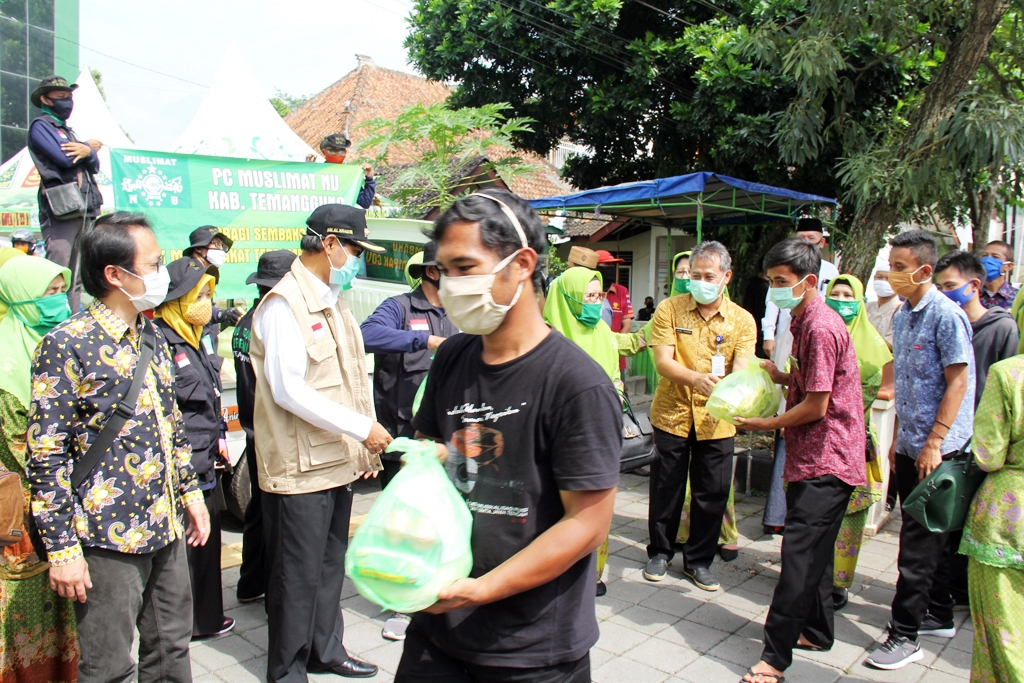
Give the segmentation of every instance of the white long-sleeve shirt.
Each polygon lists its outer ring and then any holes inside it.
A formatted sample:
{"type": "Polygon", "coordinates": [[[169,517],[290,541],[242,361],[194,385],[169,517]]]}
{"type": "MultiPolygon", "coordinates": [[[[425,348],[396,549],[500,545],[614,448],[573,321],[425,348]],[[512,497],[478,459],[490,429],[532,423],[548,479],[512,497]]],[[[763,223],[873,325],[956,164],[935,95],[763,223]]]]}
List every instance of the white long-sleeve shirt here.
{"type": "MultiPolygon", "coordinates": [[[[765,315],[761,322],[764,340],[775,340],[777,327],[789,324],[790,318],[789,311],[784,311],[780,318],[780,309],[770,300],[770,289],[766,301],[765,315]]],[[[829,283],[840,274],[836,266],[830,262],[822,260],[820,266],[818,276],[818,290],[823,296],[829,283]]]]}
{"type": "MultiPolygon", "coordinates": [[[[278,295],[265,302],[255,314],[254,326],[265,348],[264,372],[275,403],[308,423],[337,434],[344,434],[362,442],[368,437],[374,421],[372,416],[365,416],[322,396],[305,382],[308,359],[304,351],[306,344],[298,323],[286,300],[278,295]]],[[[338,317],[342,314],[338,309],[339,287],[316,281],[314,285],[321,300],[333,309],[338,317]]]]}

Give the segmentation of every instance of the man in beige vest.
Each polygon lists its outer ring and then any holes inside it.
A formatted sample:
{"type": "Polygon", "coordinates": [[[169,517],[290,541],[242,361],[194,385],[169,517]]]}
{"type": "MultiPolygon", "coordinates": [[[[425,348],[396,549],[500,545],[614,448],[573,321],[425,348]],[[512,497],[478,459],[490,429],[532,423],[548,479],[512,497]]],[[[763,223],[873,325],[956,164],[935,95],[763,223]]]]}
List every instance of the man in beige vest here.
{"type": "Polygon", "coordinates": [[[342,205],[323,205],[310,214],[300,256],[279,283],[263,298],[255,315],[250,351],[257,382],[254,411],[254,434],[270,573],[266,598],[268,618],[268,683],[307,681],[307,672],[326,672],[348,677],[375,676],[378,667],[350,657],[342,644],[343,624],[340,607],[352,498],[350,483],[361,476],[375,475],[382,468],[379,456],[392,437],[376,422],[360,330],[339,290],[356,276],[363,250],[382,252],[382,248],[367,241],[365,214],[360,208],[342,205]]]}

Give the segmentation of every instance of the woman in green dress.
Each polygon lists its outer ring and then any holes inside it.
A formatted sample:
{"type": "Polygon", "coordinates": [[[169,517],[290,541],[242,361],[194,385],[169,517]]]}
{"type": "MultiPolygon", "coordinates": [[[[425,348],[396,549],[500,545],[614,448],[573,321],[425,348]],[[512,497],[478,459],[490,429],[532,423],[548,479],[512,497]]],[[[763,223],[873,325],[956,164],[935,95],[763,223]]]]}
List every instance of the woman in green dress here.
{"type": "MultiPolygon", "coordinates": [[[[618,391],[622,391],[622,383],[619,374],[619,354],[616,336],[600,316],[603,282],[599,272],[578,266],[566,270],[551,284],[543,312],[544,319],[553,328],[575,343],[595,361],[606,372],[618,391]]],[[[598,550],[597,563],[597,595],[605,595],[606,589],[601,579],[608,556],[608,538],[598,550]]]]}
{"type": "MultiPolygon", "coordinates": [[[[9,308],[0,325],[0,469],[17,473],[21,478],[25,501],[25,525],[21,541],[3,549],[0,559],[0,683],[33,683],[76,681],[78,655],[76,621],[72,603],[50,589],[47,560],[31,522],[29,485],[25,477],[27,416],[31,398],[31,367],[32,357],[44,334],[71,315],[66,290],[70,282],[70,270],[40,257],[15,258],[0,268],[0,300],[9,308]]],[[[32,502],[45,510],[45,500],[32,502]]]]}
{"type": "Polygon", "coordinates": [[[968,515],[959,552],[969,557],[968,584],[974,635],[970,683],[1021,683],[1024,679],[1024,524],[1024,372],[1024,355],[1018,355],[991,366],[985,388],[975,416],[972,450],[978,466],[988,473],[975,497],[968,515]]]}
{"type": "Polygon", "coordinates": [[[876,453],[878,443],[876,433],[871,423],[871,407],[880,389],[884,367],[893,362],[893,357],[883,339],[868,320],[864,298],[863,284],[853,275],[841,275],[830,282],[826,292],[826,303],[844,319],[853,343],[859,367],[865,412],[865,421],[869,434],[868,444],[873,457],[866,462],[868,485],[857,487],[852,494],[835,546],[833,597],[836,609],[844,607],[848,599],[848,588],[852,585],[869,509],[882,496],[882,475],[876,453]]]}

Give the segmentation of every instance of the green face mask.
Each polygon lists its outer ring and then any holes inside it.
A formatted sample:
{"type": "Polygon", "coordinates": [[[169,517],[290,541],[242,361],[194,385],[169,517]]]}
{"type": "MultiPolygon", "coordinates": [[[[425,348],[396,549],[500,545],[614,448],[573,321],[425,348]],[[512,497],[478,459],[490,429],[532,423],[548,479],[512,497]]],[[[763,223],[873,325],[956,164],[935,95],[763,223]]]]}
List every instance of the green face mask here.
{"type": "Polygon", "coordinates": [[[846,323],[850,323],[858,315],[860,306],[860,301],[855,301],[839,300],[831,298],[826,298],[826,304],[840,315],[846,323]]]}
{"type": "Polygon", "coordinates": [[[39,334],[44,335],[57,325],[70,317],[71,313],[68,297],[66,293],[60,293],[45,297],[12,303],[10,310],[27,326],[31,328],[39,334]],[[35,304],[39,314],[39,321],[35,324],[30,323],[18,312],[17,305],[30,304],[35,304]]]}
{"type": "Polygon", "coordinates": [[[673,293],[676,294],[685,294],[690,293],[690,286],[691,280],[688,278],[674,278],[673,293]]]}
{"type": "Polygon", "coordinates": [[[601,310],[602,304],[598,303],[584,303],[572,297],[560,287],[562,293],[569,305],[570,310],[579,322],[588,327],[594,327],[601,320],[601,310]],[[576,314],[576,308],[573,304],[580,306],[580,313],[576,314]]]}

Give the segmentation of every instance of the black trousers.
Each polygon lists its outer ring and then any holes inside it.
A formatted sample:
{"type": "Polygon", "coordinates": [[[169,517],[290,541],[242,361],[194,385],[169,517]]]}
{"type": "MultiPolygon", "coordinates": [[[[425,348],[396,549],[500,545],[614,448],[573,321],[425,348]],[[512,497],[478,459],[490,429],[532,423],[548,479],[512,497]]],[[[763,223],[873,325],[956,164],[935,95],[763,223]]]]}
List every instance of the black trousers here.
{"type": "Polygon", "coordinates": [[[251,489],[251,497],[245,511],[243,527],[242,554],[242,561],[236,592],[238,598],[243,600],[255,598],[265,594],[269,572],[265,555],[264,530],[262,508],[262,492],[259,487],[258,468],[256,458],[254,440],[247,436],[245,453],[251,489]]]}
{"type": "Polygon", "coordinates": [[[78,682],[83,683],[190,683],[192,679],[189,649],[192,624],[192,597],[189,588],[189,572],[184,539],[179,539],[154,552],[130,554],[88,547],[83,548],[93,587],[87,590],[87,602],[74,602],[79,634],[80,658],[78,668],[78,682]],[[132,657],[133,639],[137,627],[139,656],[138,671],[132,657]]]}
{"type": "Polygon", "coordinates": [[[419,629],[414,621],[408,629],[403,652],[394,683],[591,683],[589,653],[577,661],[547,667],[525,668],[496,667],[476,665],[462,662],[448,655],[435,645],[423,631],[419,629]]]}
{"type": "Polygon", "coordinates": [[[786,492],[787,511],[782,548],[781,572],[765,622],[762,660],[779,670],[786,670],[792,663],[792,651],[802,633],[814,646],[829,650],[834,643],[833,573],[835,543],[854,487],[831,474],[807,480],[789,483],[786,492]]]}
{"type": "Polygon", "coordinates": [[[192,635],[196,637],[214,634],[222,628],[225,619],[223,607],[221,572],[221,527],[215,489],[211,489],[203,492],[210,519],[211,529],[209,537],[205,545],[196,547],[186,545],[193,598],[193,628],[192,635]]]}
{"type": "Polygon", "coordinates": [[[319,492],[290,495],[263,493],[264,525],[270,571],[266,600],[268,619],[268,682],[306,683],[308,665],[337,666],[349,658],[342,643],[344,627],[340,605],[353,492],[347,485],[319,492]]]}
{"type": "Polygon", "coordinates": [[[698,441],[692,427],[689,436],[683,438],[655,428],[656,457],[651,466],[649,509],[649,527],[650,543],[647,548],[650,559],[659,556],[671,560],[674,555],[674,547],[682,511],[687,481],[689,477],[691,490],[690,522],[690,536],[682,551],[687,568],[710,567],[714,559],[732,478],[733,438],[703,441],[698,441]]]}
{"type": "MultiPolygon", "coordinates": [[[[916,641],[921,623],[929,608],[933,581],[940,565],[948,535],[931,532],[909,515],[903,514],[898,559],[899,575],[892,607],[892,617],[889,627],[890,634],[902,636],[916,641]]],[[[919,478],[914,458],[903,454],[896,454],[896,479],[901,506],[919,482],[919,478]]],[[[952,619],[952,600],[947,589],[945,598],[937,597],[936,616],[945,620],[952,619]]]]}

